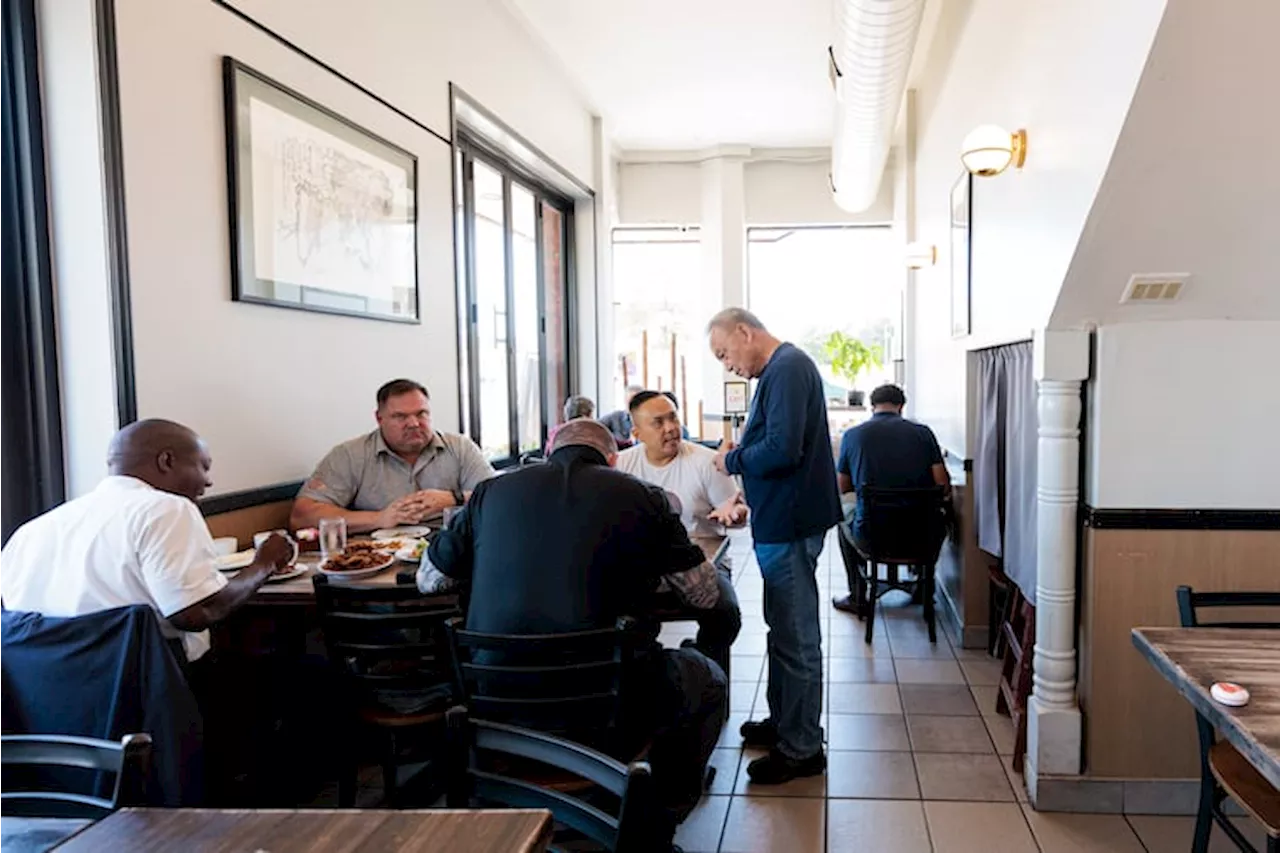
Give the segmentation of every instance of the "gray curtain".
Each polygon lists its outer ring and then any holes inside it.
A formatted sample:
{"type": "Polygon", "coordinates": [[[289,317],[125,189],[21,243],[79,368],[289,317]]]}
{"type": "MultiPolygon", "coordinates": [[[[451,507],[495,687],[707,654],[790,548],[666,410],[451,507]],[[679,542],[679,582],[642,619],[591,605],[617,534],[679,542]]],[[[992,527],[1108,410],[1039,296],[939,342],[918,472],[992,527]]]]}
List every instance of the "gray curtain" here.
{"type": "Polygon", "coordinates": [[[1036,578],[1036,504],[1038,424],[1036,408],[1037,395],[1033,374],[1032,343],[1026,342],[981,351],[977,354],[976,447],[973,465],[973,482],[978,543],[981,549],[1002,559],[1003,570],[1017,584],[1026,598],[1034,605],[1036,578]]]}
{"type": "Polygon", "coordinates": [[[1000,349],[990,349],[977,352],[978,363],[976,413],[975,425],[976,441],[972,478],[974,493],[977,540],[979,548],[996,557],[1002,556],[1003,496],[1005,455],[1004,451],[1005,397],[1000,349]]]}
{"type": "Polygon", "coordinates": [[[1034,605],[1036,601],[1037,450],[1038,438],[1037,392],[1033,375],[1032,343],[1026,342],[1002,348],[1008,352],[1005,360],[1007,384],[1004,482],[1004,571],[1018,586],[1027,600],[1034,605]]]}

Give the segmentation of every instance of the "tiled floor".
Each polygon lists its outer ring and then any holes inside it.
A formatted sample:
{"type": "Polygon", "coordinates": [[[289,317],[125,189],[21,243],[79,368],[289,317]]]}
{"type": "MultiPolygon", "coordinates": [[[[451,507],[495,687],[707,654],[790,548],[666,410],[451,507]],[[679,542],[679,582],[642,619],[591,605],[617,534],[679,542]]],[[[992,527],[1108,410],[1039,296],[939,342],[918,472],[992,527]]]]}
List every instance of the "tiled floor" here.
{"type": "MultiPolygon", "coordinates": [[[[937,645],[929,644],[919,607],[897,606],[887,597],[870,647],[863,642],[863,623],[830,607],[831,595],[848,591],[838,549],[832,540],[820,558],[819,574],[824,640],[826,696],[823,721],[828,740],[829,774],[770,788],[750,785],[744,766],[758,751],[741,749],[738,727],[749,715],[766,716],[762,581],[747,538],[735,538],[732,551],[744,625],[732,659],[731,715],[713,760],[718,770],[713,788],[676,837],[688,853],[871,851],[885,853],[1173,853],[1190,849],[1192,818],[1035,813],[1027,805],[1022,781],[1012,770],[1013,731],[1009,721],[994,711],[999,666],[982,652],[952,649],[940,630],[937,645]]],[[[663,632],[663,642],[673,646],[696,631],[692,624],[675,624],[663,632]]],[[[1224,838],[1216,837],[1212,853],[1230,849],[1224,838]]],[[[1256,845],[1263,844],[1254,826],[1246,826],[1256,845]]]]}

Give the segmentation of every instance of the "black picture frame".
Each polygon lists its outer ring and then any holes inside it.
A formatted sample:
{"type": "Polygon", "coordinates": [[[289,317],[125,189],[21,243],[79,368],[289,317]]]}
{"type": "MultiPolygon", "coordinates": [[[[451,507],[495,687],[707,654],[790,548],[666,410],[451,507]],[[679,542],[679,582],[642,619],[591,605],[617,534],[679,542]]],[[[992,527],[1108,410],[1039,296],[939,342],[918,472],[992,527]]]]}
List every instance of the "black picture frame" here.
{"type": "Polygon", "coordinates": [[[973,175],[966,170],[954,184],[950,194],[950,288],[951,330],[953,338],[968,336],[972,331],[972,280],[972,193],[973,175]]]}
{"type": "Polygon", "coordinates": [[[420,324],[418,157],[229,56],[224,56],[223,70],[233,301],[403,323],[420,324]],[[270,234],[273,242],[267,246],[262,235],[270,234]]]}

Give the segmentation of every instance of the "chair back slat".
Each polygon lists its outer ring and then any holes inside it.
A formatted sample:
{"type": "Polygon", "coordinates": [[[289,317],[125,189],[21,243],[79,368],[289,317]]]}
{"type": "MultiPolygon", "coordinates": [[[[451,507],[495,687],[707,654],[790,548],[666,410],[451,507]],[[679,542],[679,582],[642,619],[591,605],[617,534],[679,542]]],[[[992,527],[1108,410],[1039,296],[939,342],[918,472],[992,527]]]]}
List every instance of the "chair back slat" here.
{"type": "Polygon", "coordinates": [[[655,801],[649,764],[639,761],[626,765],[590,748],[546,733],[470,718],[467,707],[456,706],[447,713],[450,772],[448,806],[461,809],[475,804],[548,809],[560,825],[568,827],[615,853],[639,853],[656,849],[651,842],[655,821],[655,801]],[[597,805],[536,783],[480,769],[477,752],[528,759],[571,774],[591,782],[620,799],[618,816],[609,815],[597,805]]]}
{"type": "Polygon", "coordinates": [[[941,486],[922,488],[888,488],[864,486],[857,491],[861,506],[862,528],[866,534],[867,557],[878,562],[931,564],[936,562],[946,534],[946,519],[944,509],[944,492],[941,486]]]}
{"type": "Polygon", "coordinates": [[[41,735],[7,735],[0,738],[0,761],[6,769],[2,798],[6,814],[33,817],[101,817],[122,806],[141,804],[150,762],[152,740],[147,734],[130,734],[116,742],[78,736],[41,735]],[[22,778],[11,771],[53,767],[89,771],[83,778],[92,779],[100,772],[114,777],[111,799],[107,799],[72,790],[48,790],[10,781],[22,778]]]}
{"type": "MultiPolygon", "coordinates": [[[[1189,586],[1183,585],[1177,588],[1176,593],[1181,627],[1210,627],[1244,629],[1261,629],[1280,628],[1280,612],[1277,612],[1277,618],[1272,620],[1247,619],[1204,621],[1198,612],[1203,609],[1274,608],[1280,609],[1280,592],[1252,591],[1226,592],[1222,591],[1196,592],[1189,586]]],[[[1250,611],[1249,617],[1256,615],[1250,611]]]]}
{"type": "Polygon", "coordinates": [[[363,586],[333,581],[324,575],[317,575],[313,579],[322,634],[331,664],[342,678],[355,688],[353,699],[380,699],[392,694],[420,692],[425,695],[434,688],[452,682],[446,647],[442,633],[444,621],[460,614],[456,596],[424,596],[413,586],[363,586]]]}

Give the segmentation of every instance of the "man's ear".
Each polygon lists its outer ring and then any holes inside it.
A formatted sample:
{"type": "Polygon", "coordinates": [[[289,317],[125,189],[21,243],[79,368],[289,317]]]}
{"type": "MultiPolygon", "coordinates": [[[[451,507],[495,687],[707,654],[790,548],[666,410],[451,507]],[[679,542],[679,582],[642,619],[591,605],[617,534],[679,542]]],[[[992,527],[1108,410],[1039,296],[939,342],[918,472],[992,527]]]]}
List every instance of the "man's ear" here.
{"type": "Polygon", "coordinates": [[[164,450],[156,456],[156,466],[159,471],[166,474],[173,470],[174,466],[175,458],[173,451],[169,450],[164,450]]]}
{"type": "Polygon", "coordinates": [[[616,467],[617,462],[618,460],[619,454],[615,452],[607,455],[606,460],[609,467],[616,467]]]}

